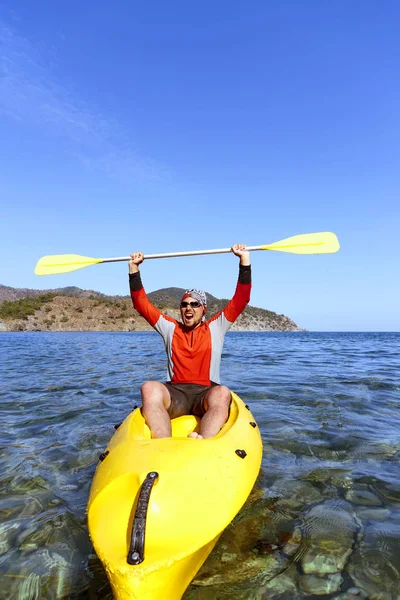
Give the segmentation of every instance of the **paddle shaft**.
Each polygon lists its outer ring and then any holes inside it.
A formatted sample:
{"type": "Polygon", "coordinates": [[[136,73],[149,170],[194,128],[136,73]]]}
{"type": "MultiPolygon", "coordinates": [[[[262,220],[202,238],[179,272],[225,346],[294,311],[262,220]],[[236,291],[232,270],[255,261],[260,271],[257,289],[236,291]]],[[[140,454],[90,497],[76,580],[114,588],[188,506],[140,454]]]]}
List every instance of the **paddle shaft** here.
{"type": "MultiPolygon", "coordinates": [[[[309,234],[301,234],[267,245],[251,246],[246,249],[250,251],[261,250],[267,250],[283,252],[287,252],[295,254],[325,254],[337,252],[340,246],[336,235],[331,232],[321,232],[309,234]]],[[[35,268],[35,274],[40,275],[44,275],[64,273],[83,268],[94,264],[127,261],[131,260],[130,256],[110,258],[94,258],[72,254],[66,254],[62,255],[46,256],[40,258],[35,268]]],[[[205,250],[144,255],[144,259],[170,258],[174,257],[204,255],[229,253],[233,250],[230,248],[225,248],[221,249],[205,250]]]]}
{"type": "MultiPolygon", "coordinates": [[[[226,248],[222,249],[206,250],[193,251],[179,252],[156,254],[144,255],[145,260],[151,259],[166,258],[178,257],[191,256],[202,255],[215,254],[219,254],[232,252],[231,248],[226,248]]],[[[129,256],[125,257],[110,258],[102,259],[102,262],[117,262],[130,260],[132,258],[129,256]]],[[[263,250],[268,249],[264,246],[253,246],[249,247],[245,247],[247,251],[263,250]]]]}

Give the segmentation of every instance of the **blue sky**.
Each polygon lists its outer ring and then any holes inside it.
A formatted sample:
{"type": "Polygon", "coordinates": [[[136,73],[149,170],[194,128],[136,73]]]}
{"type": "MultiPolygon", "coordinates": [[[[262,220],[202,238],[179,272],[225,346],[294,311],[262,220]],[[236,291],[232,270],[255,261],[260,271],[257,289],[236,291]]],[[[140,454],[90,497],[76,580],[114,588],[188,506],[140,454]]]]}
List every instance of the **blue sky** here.
{"type": "MultiPolygon", "coordinates": [[[[253,245],[270,243],[302,232],[335,231],[342,245],[339,254],[308,256],[261,252],[253,253],[253,305],[284,313],[308,330],[399,331],[399,264],[400,130],[399,35],[400,5],[395,1],[299,1],[209,2],[79,2],[57,3],[14,0],[0,3],[0,254],[0,284],[43,289],[73,285],[112,294],[127,294],[127,264],[98,265],[56,277],[36,277],[33,272],[37,259],[46,254],[74,253],[95,257],[123,256],[138,250],[149,253],[219,248],[242,242],[253,245]]],[[[200,287],[219,297],[229,297],[235,287],[238,259],[229,255],[150,261],[141,267],[147,291],[169,286],[200,287]]]]}

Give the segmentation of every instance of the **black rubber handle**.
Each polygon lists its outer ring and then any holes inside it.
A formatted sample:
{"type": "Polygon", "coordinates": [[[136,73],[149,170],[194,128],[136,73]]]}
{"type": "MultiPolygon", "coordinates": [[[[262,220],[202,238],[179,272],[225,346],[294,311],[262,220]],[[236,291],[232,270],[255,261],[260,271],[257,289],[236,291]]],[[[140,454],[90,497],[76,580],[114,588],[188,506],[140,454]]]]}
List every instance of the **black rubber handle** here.
{"type": "Polygon", "coordinates": [[[131,536],[131,541],[127,557],[127,563],[131,565],[137,565],[144,561],[144,554],[145,536],[147,513],[150,496],[153,486],[159,475],[157,472],[149,472],[146,477],[140,489],[137,505],[133,522],[131,536]]]}

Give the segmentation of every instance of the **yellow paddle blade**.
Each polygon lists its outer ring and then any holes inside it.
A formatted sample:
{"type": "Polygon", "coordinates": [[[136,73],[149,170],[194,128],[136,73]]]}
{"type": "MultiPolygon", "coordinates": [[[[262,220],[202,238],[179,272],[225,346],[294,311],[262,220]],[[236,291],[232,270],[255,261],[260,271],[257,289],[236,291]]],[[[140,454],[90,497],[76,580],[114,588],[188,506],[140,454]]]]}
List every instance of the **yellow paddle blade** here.
{"type": "Polygon", "coordinates": [[[36,275],[44,275],[59,274],[69,272],[95,264],[103,262],[103,259],[92,258],[73,254],[65,254],[61,255],[45,256],[39,259],[34,271],[36,275]]]}
{"type": "Polygon", "coordinates": [[[269,250],[294,253],[297,254],[317,254],[334,253],[338,251],[340,247],[338,239],[334,233],[328,232],[320,232],[318,233],[304,234],[293,236],[277,242],[268,245],[262,246],[262,250],[269,250]]]}

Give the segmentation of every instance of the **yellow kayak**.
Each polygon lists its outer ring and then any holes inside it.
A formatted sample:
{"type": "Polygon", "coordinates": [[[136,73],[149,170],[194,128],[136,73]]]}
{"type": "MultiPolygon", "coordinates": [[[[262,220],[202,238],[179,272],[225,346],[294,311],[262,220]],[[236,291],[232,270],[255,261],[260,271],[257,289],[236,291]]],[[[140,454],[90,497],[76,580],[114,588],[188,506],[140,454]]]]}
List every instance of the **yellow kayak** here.
{"type": "Polygon", "coordinates": [[[232,402],[228,421],[214,438],[204,439],[187,438],[188,434],[198,430],[199,419],[190,415],[172,419],[172,438],[152,439],[139,408],[132,412],[119,427],[101,458],[92,483],[88,506],[89,531],[96,553],[104,565],[116,600],[179,600],[212,549],[223,531],[236,515],[248,497],[259,472],[262,454],[261,436],[255,421],[248,408],[236,394],[232,393],[232,402]]]}

